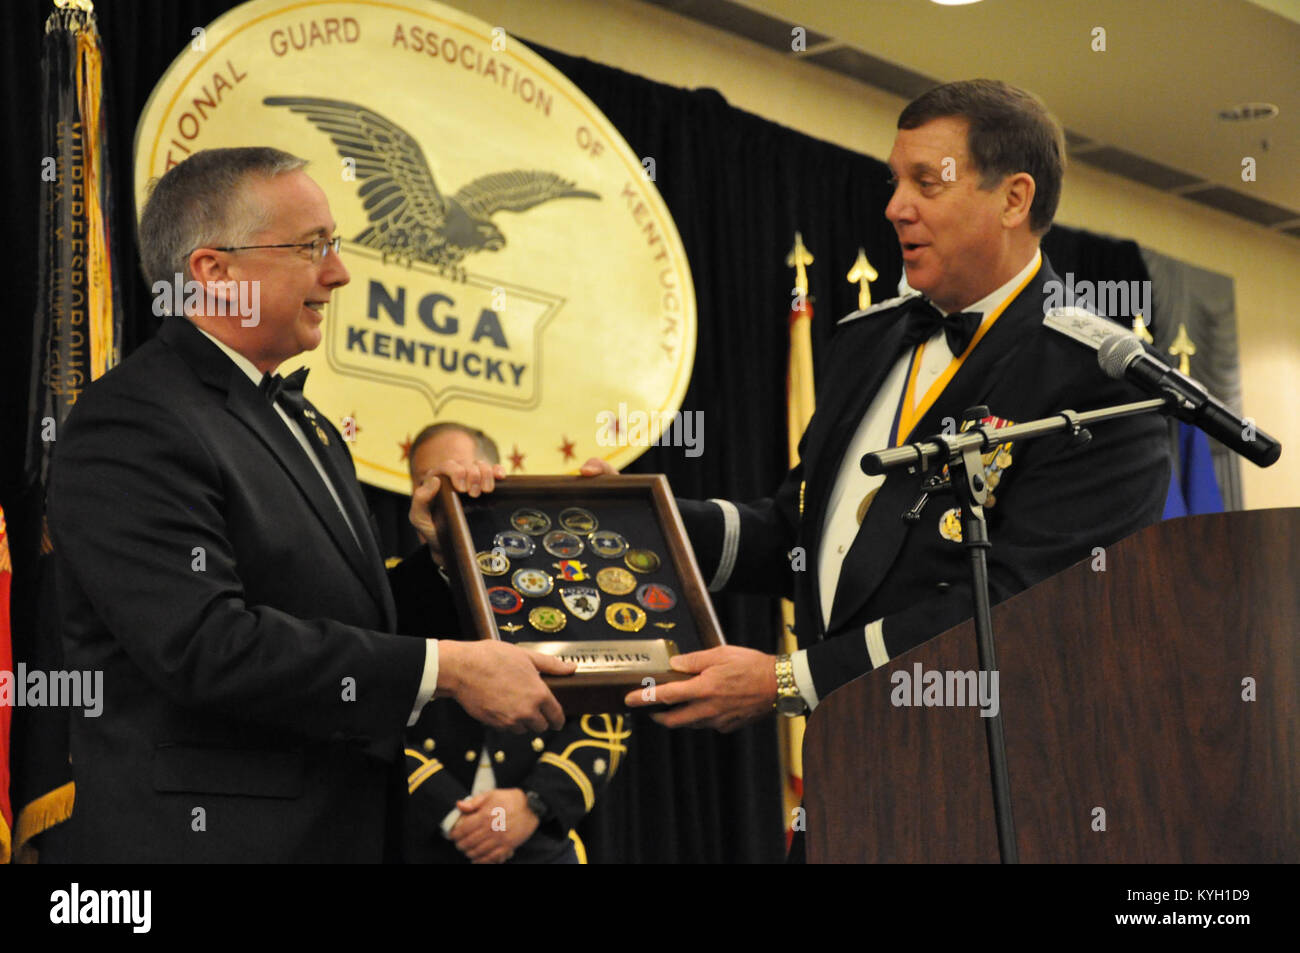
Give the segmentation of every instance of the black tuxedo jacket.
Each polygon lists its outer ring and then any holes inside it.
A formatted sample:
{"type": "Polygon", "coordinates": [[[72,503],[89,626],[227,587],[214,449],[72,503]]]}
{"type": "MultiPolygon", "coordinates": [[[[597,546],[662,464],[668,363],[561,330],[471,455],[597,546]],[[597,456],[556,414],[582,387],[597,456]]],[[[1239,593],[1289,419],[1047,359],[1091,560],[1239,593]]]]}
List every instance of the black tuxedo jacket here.
{"type": "Polygon", "coordinates": [[[186,320],[168,317],[157,336],[85,391],[59,435],[50,484],[49,513],[58,564],[65,659],[69,669],[103,671],[103,711],[98,719],[72,715],[71,753],[77,798],[69,832],[77,861],[379,861],[383,855],[386,778],[417,694],[425,657],[424,642],[392,634],[396,613],[346,444],[322,414],[333,463],[348,477],[339,488],[361,539],[360,549],[313,466],[276,411],[247,376],[186,320]]]}
{"type": "MultiPolygon", "coordinates": [[[[940,533],[942,515],[958,504],[949,492],[931,494],[918,522],[904,523],[902,516],[920,496],[922,476],[895,470],[880,487],[844,560],[828,626],[823,624],[817,565],[829,500],[845,452],[870,404],[899,355],[911,298],[851,315],[839,324],[817,373],[817,408],[800,444],[801,461],[772,498],[738,506],[739,532],[728,535],[721,509],[713,502],[678,501],[706,581],[712,578],[726,549],[735,547],[736,559],[726,588],[770,594],[776,591],[794,599],[798,642],[807,650],[818,697],[872,668],[864,636],[868,623],[883,618],[884,645],[891,658],[972,616],[969,563],[963,546],[940,533]],[[807,569],[792,572],[791,551],[802,546],[807,569]]],[[[1148,414],[1100,424],[1086,446],[1074,446],[1063,434],[1012,447],[1012,465],[999,474],[995,505],[986,509],[992,547],[989,560],[992,599],[999,602],[1160,518],[1168,487],[1170,463],[1165,421],[1148,414]]],[[[1130,384],[1110,380],[1100,370],[1094,353],[1044,326],[1044,284],[1057,278],[1045,256],[1039,270],[988,331],[904,442],[943,432],[945,417],[960,422],[967,407],[984,404],[992,415],[1020,423],[1070,409],[1080,411],[1143,398],[1130,384]]]]}

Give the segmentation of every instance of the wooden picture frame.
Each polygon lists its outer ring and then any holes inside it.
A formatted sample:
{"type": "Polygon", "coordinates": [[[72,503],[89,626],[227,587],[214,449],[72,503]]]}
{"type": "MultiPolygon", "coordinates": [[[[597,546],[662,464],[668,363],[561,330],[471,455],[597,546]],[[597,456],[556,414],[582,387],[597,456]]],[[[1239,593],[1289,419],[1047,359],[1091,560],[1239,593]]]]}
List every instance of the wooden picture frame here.
{"type": "MultiPolygon", "coordinates": [[[[456,492],[445,478],[434,501],[433,514],[448,577],[462,622],[473,636],[506,640],[579,661],[579,672],[571,676],[543,677],[568,715],[625,710],[623,698],[630,690],[690,677],[667,667],[670,655],[725,645],[725,639],[665,476],[651,475],[563,476],[515,476],[499,482],[492,493],[473,498],[456,492]],[[575,531],[588,555],[556,563],[557,555],[542,548],[546,533],[535,533],[535,553],[510,561],[504,572],[488,577],[480,567],[477,554],[491,552],[496,533],[511,530],[511,518],[522,509],[540,510],[559,528],[557,515],[575,506],[596,517],[599,525],[587,534],[575,531]],[[523,596],[519,609],[494,608],[488,590],[494,588],[518,592],[511,583],[517,570],[547,566],[559,568],[554,589],[541,596],[523,596]],[[531,621],[533,609],[548,607],[562,612],[568,605],[563,594],[586,588],[597,589],[602,612],[581,620],[570,611],[560,631],[539,631],[531,621]],[[649,571],[635,556],[603,556],[588,547],[595,529],[614,531],[626,539],[630,552],[647,549],[660,557],[658,567],[649,571]],[[595,583],[598,570],[625,566],[622,573],[640,583],[637,590],[615,595],[595,583]],[[615,621],[634,620],[642,614],[644,630],[615,629],[615,621]],[[669,609],[662,609],[664,588],[677,597],[669,609]],[[577,579],[564,577],[564,571],[580,573],[577,579]]],[[[501,565],[495,558],[486,560],[491,569],[501,565]]],[[[509,595],[499,592],[493,595],[509,603],[509,595]]],[[[547,622],[556,619],[553,613],[539,617],[547,622]]]]}

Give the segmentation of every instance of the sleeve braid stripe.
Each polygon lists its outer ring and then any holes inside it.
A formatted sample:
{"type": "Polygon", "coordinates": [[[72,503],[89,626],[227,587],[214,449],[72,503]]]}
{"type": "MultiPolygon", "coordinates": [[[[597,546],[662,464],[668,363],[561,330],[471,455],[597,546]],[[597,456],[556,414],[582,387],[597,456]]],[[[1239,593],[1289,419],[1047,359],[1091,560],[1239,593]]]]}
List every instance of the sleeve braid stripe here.
{"type": "Polygon", "coordinates": [[[875,620],[867,625],[864,629],[865,641],[869,656],[873,667],[877,668],[888,662],[890,658],[884,642],[883,633],[883,620],[875,620]]]}
{"type": "Polygon", "coordinates": [[[442,770],[443,766],[441,762],[435,759],[431,759],[411,773],[408,779],[408,794],[413,794],[417,788],[433,775],[442,770]]]}
{"type": "Polygon", "coordinates": [[[723,541],[720,559],[713,579],[708,584],[709,592],[718,591],[726,585],[734,569],[739,548],[740,522],[739,512],[734,503],[719,499],[708,500],[717,505],[721,511],[723,518],[723,541]]]}
{"type": "Polygon", "coordinates": [[[585,773],[574,763],[551,752],[544,752],[538,760],[538,764],[549,764],[564,772],[574,783],[578,788],[583,798],[585,810],[589,811],[594,807],[595,801],[594,789],[592,783],[585,773]]]}

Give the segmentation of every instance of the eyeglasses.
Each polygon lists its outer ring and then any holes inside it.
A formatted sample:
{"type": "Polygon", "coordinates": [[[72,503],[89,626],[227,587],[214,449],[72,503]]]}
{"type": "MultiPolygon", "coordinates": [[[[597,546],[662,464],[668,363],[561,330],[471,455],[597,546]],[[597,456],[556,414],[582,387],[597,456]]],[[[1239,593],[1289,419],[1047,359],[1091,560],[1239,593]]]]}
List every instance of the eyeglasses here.
{"type": "Polygon", "coordinates": [[[310,249],[312,263],[318,262],[331,253],[337,255],[341,247],[341,236],[335,236],[331,238],[319,238],[310,242],[300,243],[270,244],[243,246],[234,246],[214,247],[213,250],[223,251],[281,248],[310,249]]]}

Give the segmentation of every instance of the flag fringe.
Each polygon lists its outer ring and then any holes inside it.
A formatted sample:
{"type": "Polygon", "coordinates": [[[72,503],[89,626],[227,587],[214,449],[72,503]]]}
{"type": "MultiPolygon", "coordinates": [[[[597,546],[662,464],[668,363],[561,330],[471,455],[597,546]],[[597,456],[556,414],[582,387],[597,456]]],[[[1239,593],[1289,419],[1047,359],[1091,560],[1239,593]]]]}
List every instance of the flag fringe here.
{"type": "Polygon", "coordinates": [[[30,842],[38,835],[71,817],[75,799],[75,783],[70,781],[28,803],[19,813],[16,824],[12,859],[15,864],[37,863],[39,853],[30,842]]]}

